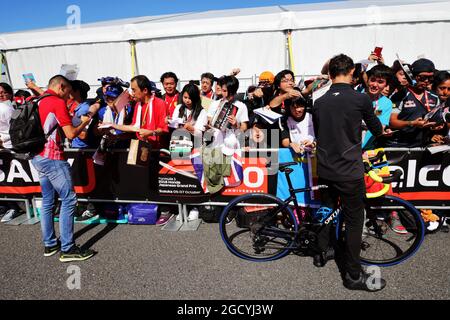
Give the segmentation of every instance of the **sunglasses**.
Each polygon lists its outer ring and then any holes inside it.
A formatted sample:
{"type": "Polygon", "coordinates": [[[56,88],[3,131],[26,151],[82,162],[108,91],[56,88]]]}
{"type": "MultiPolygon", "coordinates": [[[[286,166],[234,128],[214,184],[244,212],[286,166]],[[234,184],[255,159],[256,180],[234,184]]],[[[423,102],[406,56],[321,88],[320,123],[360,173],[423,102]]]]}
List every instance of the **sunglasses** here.
{"type": "Polygon", "coordinates": [[[416,77],[417,81],[424,82],[429,81],[427,82],[432,82],[434,78],[434,76],[427,76],[421,75],[417,75],[416,77]]]}

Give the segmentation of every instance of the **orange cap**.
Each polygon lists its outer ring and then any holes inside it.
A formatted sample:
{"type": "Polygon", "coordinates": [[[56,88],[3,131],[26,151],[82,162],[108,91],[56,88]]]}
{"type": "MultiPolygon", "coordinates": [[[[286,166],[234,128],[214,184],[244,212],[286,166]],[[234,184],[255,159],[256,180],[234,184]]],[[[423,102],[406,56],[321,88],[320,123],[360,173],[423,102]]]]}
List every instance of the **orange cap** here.
{"type": "Polygon", "coordinates": [[[275,76],[269,71],[265,71],[260,74],[259,79],[260,83],[262,81],[267,81],[273,84],[275,76]]]}

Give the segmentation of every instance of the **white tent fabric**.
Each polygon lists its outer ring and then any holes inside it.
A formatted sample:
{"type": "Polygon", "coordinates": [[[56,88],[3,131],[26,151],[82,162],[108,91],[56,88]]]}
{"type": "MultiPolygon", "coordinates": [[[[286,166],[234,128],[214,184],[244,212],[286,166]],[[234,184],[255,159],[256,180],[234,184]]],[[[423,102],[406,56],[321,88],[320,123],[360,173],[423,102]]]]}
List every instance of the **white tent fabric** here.
{"type": "Polygon", "coordinates": [[[77,64],[80,70],[78,75],[78,79],[82,79],[91,84],[98,84],[98,77],[109,75],[119,76],[123,79],[131,79],[131,63],[130,46],[126,41],[119,43],[106,43],[90,44],[68,45],[15,50],[6,52],[7,61],[10,71],[11,82],[14,88],[20,88],[24,86],[24,81],[21,74],[32,72],[34,75],[38,85],[44,87],[52,76],[59,73],[62,64],[77,64]]]}
{"type": "Polygon", "coordinates": [[[439,69],[450,69],[450,64],[446,54],[450,49],[446,37],[450,22],[450,1],[433,0],[405,1],[399,0],[366,1],[362,0],[246,9],[214,11],[129,19],[84,25],[79,29],[72,30],[60,28],[14,33],[0,34],[0,49],[6,53],[12,83],[15,88],[23,87],[22,73],[33,71],[40,85],[44,85],[48,78],[59,71],[61,64],[78,64],[80,71],[79,78],[96,85],[99,76],[116,75],[129,80],[131,72],[130,40],[136,41],[139,72],[157,81],[164,71],[174,71],[183,79],[197,79],[202,72],[209,71],[219,75],[229,72],[231,68],[238,67],[242,69],[241,77],[248,77],[266,70],[279,71],[287,66],[285,31],[292,30],[296,74],[318,74],[324,62],[333,55],[343,52],[357,60],[366,58],[375,45],[384,47],[383,53],[388,64],[394,60],[397,52],[405,61],[412,62],[420,54],[433,60],[439,69]]]}
{"type": "Polygon", "coordinates": [[[206,35],[173,39],[158,39],[147,41],[141,41],[137,43],[138,61],[139,72],[157,80],[165,71],[174,71],[180,79],[199,79],[201,74],[208,71],[218,75],[228,74],[233,67],[238,67],[242,70],[239,76],[246,78],[266,70],[282,70],[285,66],[285,36],[283,32],[262,32],[258,33],[243,33],[216,35],[206,35]]]}
{"type": "Polygon", "coordinates": [[[383,54],[386,64],[391,65],[397,59],[396,54],[403,60],[409,63],[413,62],[420,56],[426,57],[434,62],[437,69],[444,70],[450,70],[450,60],[448,54],[450,48],[448,40],[446,40],[445,30],[450,30],[450,22],[435,22],[431,23],[401,24],[389,24],[381,26],[359,26],[341,27],[330,29],[319,29],[299,30],[293,32],[293,43],[296,65],[296,74],[313,75],[319,73],[325,62],[335,54],[344,53],[354,58],[355,62],[366,59],[371,51],[377,46],[383,47],[383,54]]]}

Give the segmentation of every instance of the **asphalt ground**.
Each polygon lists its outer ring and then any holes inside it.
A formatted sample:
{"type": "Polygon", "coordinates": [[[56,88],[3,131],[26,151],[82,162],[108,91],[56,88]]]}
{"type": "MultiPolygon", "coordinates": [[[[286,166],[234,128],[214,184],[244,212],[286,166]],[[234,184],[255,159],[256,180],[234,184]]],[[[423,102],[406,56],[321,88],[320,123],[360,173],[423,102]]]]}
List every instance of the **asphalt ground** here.
{"type": "Polygon", "coordinates": [[[31,226],[12,226],[0,224],[0,300],[20,300],[24,299],[53,300],[67,299],[72,300],[88,299],[109,300],[242,300],[331,300],[336,299],[353,300],[357,299],[368,300],[438,300],[450,298],[450,234],[441,232],[427,236],[422,246],[416,255],[404,263],[396,266],[382,269],[381,273],[387,282],[387,287],[380,292],[372,293],[345,290],[341,282],[336,263],[332,260],[323,268],[314,268],[311,258],[291,255],[277,261],[265,263],[255,263],[242,260],[229,253],[221,239],[217,224],[202,224],[197,231],[185,232],[175,232],[163,231],[156,226],[108,225],[76,225],[76,242],[96,250],[97,254],[88,261],[66,264],[59,262],[58,255],[47,258],[43,256],[39,224],[31,226]],[[81,275],[79,283],[72,279],[75,269],[81,275]]]}

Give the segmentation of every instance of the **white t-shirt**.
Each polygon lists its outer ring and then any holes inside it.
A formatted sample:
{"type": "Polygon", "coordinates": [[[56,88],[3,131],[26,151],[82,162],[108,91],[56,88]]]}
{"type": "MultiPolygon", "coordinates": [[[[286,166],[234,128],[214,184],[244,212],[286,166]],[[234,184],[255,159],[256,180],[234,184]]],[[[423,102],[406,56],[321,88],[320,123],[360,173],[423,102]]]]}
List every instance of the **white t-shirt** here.
{"type": "MultiPolygon", "coordinates": [[[[238,109],[236,116],[236,119],[238,123],[239,128],[241,124],[245,122],[249,122],[248,111],[247,106],[243,103],[239,101],[236,101],[233,103],[238,109]]],[[[215,114],[221,104],[222,100],[218,100],[212,102],[208,110],[208,117],[212,119],[214,119],[215,114]]]]}
{"type": "Polygon", "coordinates": [[[291,117],[289,117],[287,121],[287,125],[290,135],[291,142],[297,143],[299,144],[304,141],[307,140],[311,142],[315,142],[315,136],[312,118],[311,114],[306,113],[303,120],[299,122],[291,117]]]}
{"type": "Polygon", "coordinates": [[[6,102],[0,102],[0,138],[3,142],[3,147],[6,148],[12,148],[9,132],[11,116],[14,109],[12,105],[9,101],[4,101],[6,102]]]}
{"type": "MultiPolygon", "coordinates": [[[[203,109],[200,113],[196,121],[192,120],[190,121],[194,122],[195,133],[198,134],[205,131],[206,130],[205,126],[206,126],[208,122],[207,112],[203,109]]],[[[179,112],[182,105],[183,104],[178,104],[180,105],[177,105],[174,111],[172,119],[172,122],[176,122],[185,124],[193,112],[187,108],[185,110],[185,114],[183,118],[183,119],[179,117],[179,112]]]]}

